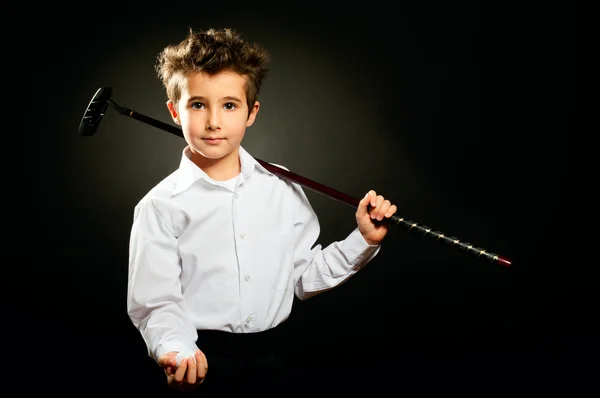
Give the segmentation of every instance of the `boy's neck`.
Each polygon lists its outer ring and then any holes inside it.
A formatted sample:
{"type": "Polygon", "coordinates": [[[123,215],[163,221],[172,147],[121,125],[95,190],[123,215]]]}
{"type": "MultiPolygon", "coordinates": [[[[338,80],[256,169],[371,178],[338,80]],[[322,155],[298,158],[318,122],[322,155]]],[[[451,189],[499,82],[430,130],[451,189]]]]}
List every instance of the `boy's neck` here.
{"type": "Polygon", "coordinates": [[[216,181],[225,181],[233,178],[240,174],[241,170],[241,165],[239,157],[239,150],[235,150],[221,159],[209,159],[197,153],[192,153],[191,160],[207,174],[211,178],[216,181]]]}

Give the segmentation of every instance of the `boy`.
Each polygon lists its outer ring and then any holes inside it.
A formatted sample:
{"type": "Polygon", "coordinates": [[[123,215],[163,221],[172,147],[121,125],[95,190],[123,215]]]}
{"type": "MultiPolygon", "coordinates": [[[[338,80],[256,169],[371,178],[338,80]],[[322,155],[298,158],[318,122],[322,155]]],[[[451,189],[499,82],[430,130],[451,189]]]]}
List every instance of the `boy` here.
{"type": "Polygon", "coordinates": [[[246,42],[232,29],[191,31],[179,45],[167,46],[159,55],[156,67],[168,97],[167,106],[174,122],[181,126],[186,142],[179,168],[149,191],[136,207],[131,231],[127,306],[130,319],[143,337],[151,357],[164,369],[168,385],[179,390],[188,390],[203,382],[211,364],[211,375],[202,390],[222,379],[230,386],[246,374],[255,383],[261,375],[272,381],[275,370],[281,370],[285,358],[275,357],[286,349],[277,343],[281,338],[277,333],[290,314],[294,297],[304,300],[341,284],[367,264],[378,252],[389,227],[388,223],[379,221],[396,213],[396,207],[372,190],[361,200],[355,214],[358,227],[344,239],[323,248],[316,243],[320,230],[318,219],[301,187],[274,175],[259,164],[241,145],[246,129],[253,124],[260,108],[258,97],[262,81],[268,71],[269,53],[258,44],[246,42]]]}

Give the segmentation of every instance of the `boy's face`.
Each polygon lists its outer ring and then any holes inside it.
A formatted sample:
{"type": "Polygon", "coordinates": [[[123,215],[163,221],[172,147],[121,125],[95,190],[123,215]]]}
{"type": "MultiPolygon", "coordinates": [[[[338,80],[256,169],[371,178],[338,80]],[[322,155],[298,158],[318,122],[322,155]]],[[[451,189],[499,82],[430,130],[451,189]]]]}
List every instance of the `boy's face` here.
{"type": "Polygon", "coordinates": [[[193,157],[202,156],[201,161],[207,161],[211,163],[224,161],[224,164],[238,164],[238,150],[245,133],[246,128],[252,125],[259,110],[259,105],[257,101],[249,115],[245,92],[246,82],[244,77],[229,71],[225,71],[213,76],[201,72],[189,75],[182,87],[182,95],[178,104],[173,104],[170,100],[167,105],[175,123],[181,125],[184,136],[191,149],[193,157]]]}

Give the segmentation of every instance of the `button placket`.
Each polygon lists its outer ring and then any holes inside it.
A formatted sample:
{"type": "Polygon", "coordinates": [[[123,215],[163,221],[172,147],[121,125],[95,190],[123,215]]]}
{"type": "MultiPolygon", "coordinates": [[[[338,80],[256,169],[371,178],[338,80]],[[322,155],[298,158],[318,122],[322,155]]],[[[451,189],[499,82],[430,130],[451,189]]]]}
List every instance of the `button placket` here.
{"type": "MultiPolygon", "coordinates": [[[[234,227],[236,230],[236,236],[239,240],[236,244],[239,256],[238,257],[239,261],[238,266],[241,277],[240,294],[244,296],[251,294],[249,289],[253,289],[250,283],[252,280],[251,270],[247,268],[251,264],[247,264],[243,261],[244,257],[244,253],[248,250],[247,246],[249,237],[245,230],[245,224],[243,220],[238,220],[237,215],[241,205],[240,198],[239,185],[233,193],[233,203],[234,227]]],[[[256,321],[253,306],[243,305],[242,313],[246,313],[246,316],[242,318],[242,326],[245,331],[248,331],[256,329],[256,321]]]]}

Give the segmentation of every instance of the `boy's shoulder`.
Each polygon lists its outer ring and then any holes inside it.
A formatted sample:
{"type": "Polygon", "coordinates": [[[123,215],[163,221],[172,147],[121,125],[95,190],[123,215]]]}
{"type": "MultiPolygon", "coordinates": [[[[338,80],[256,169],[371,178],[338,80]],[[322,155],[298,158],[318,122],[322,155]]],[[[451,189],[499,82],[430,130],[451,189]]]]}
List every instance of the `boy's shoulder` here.
{"type": "Polygon", "coordinates": [[[139,201],[138,205],[151,201],[154,199],[167,199],[171,197],[175,187],[177,174],[179,170],[175,170],[167,176],[154,185],[139,201]]]}

